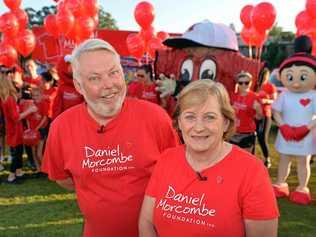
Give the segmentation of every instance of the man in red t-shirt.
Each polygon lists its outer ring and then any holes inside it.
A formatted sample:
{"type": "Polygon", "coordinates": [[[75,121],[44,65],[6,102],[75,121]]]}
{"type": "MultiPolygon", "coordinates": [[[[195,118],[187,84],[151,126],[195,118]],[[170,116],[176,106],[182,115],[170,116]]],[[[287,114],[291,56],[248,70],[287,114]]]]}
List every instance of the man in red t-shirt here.
{"type": "Polygon", "coordinates": [[[126,86],[119,56],[111,45],[101,39],[91,39],[84,42],[73,51],[72,61],[74,84],[79,93],[83,95],[86,103],[79,104],[69,109],[55,119],[52,123],[47,142],[42,169],[48,173],[50,179],[55,181],[63,187],[76,191],[79,206],[84,217],[84,237],[92,237],[114,236],[119,237],[138,237],[138,217],[146,186],[158,156],[167,148],[177,146],[178,138],[167,113],[160,107],[152,103],[132,98],[125,98],[126,92],[126,86]]]}

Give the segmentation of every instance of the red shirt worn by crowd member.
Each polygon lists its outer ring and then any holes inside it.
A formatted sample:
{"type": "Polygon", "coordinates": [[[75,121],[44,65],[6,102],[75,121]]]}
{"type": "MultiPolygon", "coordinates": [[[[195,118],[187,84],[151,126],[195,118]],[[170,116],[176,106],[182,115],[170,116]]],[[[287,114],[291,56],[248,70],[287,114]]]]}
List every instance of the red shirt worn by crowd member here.
{"type": "Polygon", "coordinates": [[[172,237],[176,236],[187,237],[191,236],[226,237],[241,237],[245,236],[244,219],[259,220],[265,220],[277,218],[279,214],[277,205],[267,171],[260,160],[239,148],[233,145],[232,150],[224,159],[214,166],[206,169],[201,172],[200,178],[187,162],[185,158],[185,146],[180,146],[173,149],[169,149],[161,155],[158,163],[155,168],[150,180],[146,191],[146,195],[156,198],[154,209],[153,221],[159,237],[172,237]]]}
{"type": "Polygon", "coordinates": [[[262,83],[261,89],[258,94],[258,100],[260,103],[262,107],[263,115],[266,117],[271,117],[272,115],[271,103],[261,103],[261,99],[274,99],[274,94],[278,93],[276,87],[271,83],[267,82],[263,84],[262,83]]]}
{"type": "Polygon", "coordinates": [[[55,87],[54,87],[47,89],[43,89],[42,92],[42,98],[47,101],[48,105],[48,117],[51,118],[52,118],[52,111],[53,103],[57,93],[57,88],[55,87]]]}
{"type": "Polygon", "coordinates": [[[42,80],[41,76],[38,76],[35,78],[34,79],[28,76],[27,76],[23,78],[23,81],[27,84],[29,84],[32,88],[32,86],[39,87],[41,84],[42,80]]]}
{"type": "Polygon", "coordinates": [[[52,107],[52,119],[54,119],[60,114],[66,110],[74,106],[83,102],[83,96],[79,93],[77,91],[74,86],[73,81],[72,75],[69,71],[70,64],[66,62],[65,62],[63,58],[62,57],[58,63],[57,68],[59,78],[57,92],[52,107]]]}
{"type": "Polygon", "coordinates": [[[11,147],[15,147],[18,145],[22,144],[23,127],[22,123],[19,119],[20,115],[19,112],[19,108],[13,96],[9,96],[5,101],[2,101],[2,108],[5,120],[6,134],[6,143],[11,147]]]}
{"type": "MultiPolygon", "coordinates": [[[[41,99],[43,100],[36,102],[35,100],[33,103],[37,108],[38,109],[36,112],[32,113],[26,117],[26,119],[28,123],[30,129],[36,129],[39,124],[45,116],[48,117],[49,104],[45,100],[41,99]]],[[[41,127],[42,128],[46,126],[48,122],[48,120],[46,120],[46,124],[45,122],[41,127]]]]}
{"type": "Polygon", "coordinates": [[[77,195],[78,203],[85,220],[84,237],[102,237],[106,236],[125,237],[138,237],[138,217],[146,186],[158,156],[163,150],[178,145],[178,138],[167,113],[157,105],[137,99],[127,98],[119,115],[104,127],[100,126],[88,113],[84,103],[71,108],[56,118],[52,123],[47,142],[42,169],[48,174],[51,180],[62,180],[71,177],[74,182],[77,195]]]}
{"type": "Polygon", "coordinates": [[[256,129],[255,118],[256,112],[254,108],[253,109],[254,103],[257,99],[256,95],[254,92],[250,91],[244,96],[240,95],[237,93],[231,94],[231,103],[235,111],[236,115],[236,131],[239,133],[250,133],[255,131],[256,129]]]}
{"type": "Polygon", "coordinates": [[[160,103],[158,91],[155,91],[156,86],[154,83],[150,85],[144,85],[143,83],[137,82],[132,82],[128,87],[128,94],[129,96],[134,97],[152,102],[158,104],[160,103]]]}

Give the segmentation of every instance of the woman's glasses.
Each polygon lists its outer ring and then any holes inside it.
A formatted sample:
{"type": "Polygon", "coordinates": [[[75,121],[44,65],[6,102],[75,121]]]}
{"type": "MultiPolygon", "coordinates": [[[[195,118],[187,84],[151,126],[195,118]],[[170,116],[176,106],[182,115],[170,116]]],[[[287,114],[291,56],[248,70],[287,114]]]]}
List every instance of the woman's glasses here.
{"type": "Polygon", "coordinates": [[[141,74],[137,74],[136,76],[140,78],[144,78],[145,76],[141,74]]]}
{"type": "Polygon", "coordinates": [[[249,85],[250,83],[250,81],[239,81],[238,84],[241,85],[249,85]]]}

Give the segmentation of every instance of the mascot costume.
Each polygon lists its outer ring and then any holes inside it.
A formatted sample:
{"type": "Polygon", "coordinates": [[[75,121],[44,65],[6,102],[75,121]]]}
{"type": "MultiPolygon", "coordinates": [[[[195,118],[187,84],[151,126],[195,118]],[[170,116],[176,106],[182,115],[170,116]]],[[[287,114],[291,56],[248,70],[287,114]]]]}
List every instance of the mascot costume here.
{"type": "Polygon", "coordinates": [[[272,105],[273,113],[274,118],[279,128],[275,145],[276,149],[280,154],[277,180],[273,187],[277,197],[284,197],[289,196],[290,201],[299,204],[306,205],[311,202],[311,197],[308,185],[310,174],[310,166],[309,162],[311,155],[316,154],[316,146],[312,130],[316,125],[315,114],[316,116],[316,94],[315,90],[316,80],[316,58],[310,55],[311,49],[311,42],[307,36],[301,36],[295,40],[295,49],[296,53],[283,61],[279,68],[280,79],[287,90],[282,93],[272,105]],[[294,191],[289,194],[289,188],[286,180],[290,172],[292,158],[296,158],[297,166],[298,185],[294,191]],[[305,52],[296,52],[301,49],[305,52]]]}
{"type": "Polygon", "coordinates": [[[156,54],[155,69],[155,74],[158,80],[156,81],[157,87],[156,89],[161,93],[161,97],[176,96],[181,89],[183,87],[191,81],[202,79],[211,79],[222,83],[231,94],[235,89],[235,79],[237,74],[242,71],[247,71],[253,75],[253,87],[257,87],[257,81],[258,75],[263,65],[257,61],[245,57],[238,52],[238,42],[235,32],[228,27],[222,24],[217,24],[206,20],[195,24],[188,29],[181,37],[169,38],[162,43],[170,48],[166,50],[158,50],[156,54]]]}

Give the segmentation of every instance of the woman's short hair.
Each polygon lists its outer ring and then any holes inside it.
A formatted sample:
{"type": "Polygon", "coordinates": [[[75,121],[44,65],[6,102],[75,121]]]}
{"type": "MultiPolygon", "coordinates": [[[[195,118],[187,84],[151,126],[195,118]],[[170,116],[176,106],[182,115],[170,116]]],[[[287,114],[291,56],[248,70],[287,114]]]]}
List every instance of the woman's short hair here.
{"type": "Polygon", "coordinates": [[[223,116],[227,119],[229,123],[228,128],[226,132],[225,131],[223,137],[226,141],[234,134],[235,130],[235,112],[232,106],[231,107],[229,96],[227,91],[221,83],[212,81],[213,80],[206,79],[194,81],[189,84],[185,87],[183,89],[178,96],[177,104],[173,118],[175,128],[179,130],[178,122],[178,118],[182,111],[186,110],[188,108],[195,106],[204,104],[207,100],[210,94],[216,97],[219,103],[221,112],[223,116]]]}

